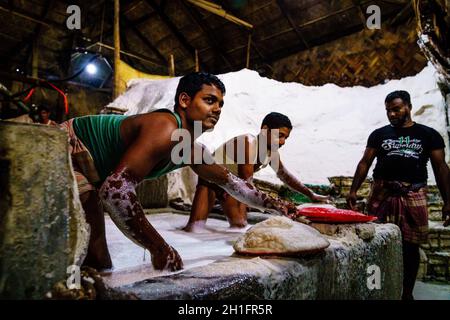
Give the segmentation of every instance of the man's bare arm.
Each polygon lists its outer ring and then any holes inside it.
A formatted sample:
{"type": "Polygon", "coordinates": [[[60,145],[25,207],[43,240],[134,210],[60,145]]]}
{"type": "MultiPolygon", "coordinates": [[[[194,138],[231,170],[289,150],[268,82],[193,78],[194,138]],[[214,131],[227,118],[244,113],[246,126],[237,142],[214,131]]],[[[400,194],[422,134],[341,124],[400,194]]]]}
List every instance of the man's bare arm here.
{"type": "Polygon", "coordinates": [[[303,194],[309,197],[311,200],[316,201],[322,202],[328,201],[329,197],[316,194],[310,189],[306,186],[298,179],[294,175],[288,171],[281,161],[279,159],[279,167],[277,173],[277,177],[284,183],[292,190],[303,194]]]}
{"type": "Polygon", "coordinates": [[[100,196],[105,206],[113,221],[124,234],[131,240],[137,244],[151,251],[153,264],[156,269],[164,269],[177,270],[182,268],[182,261],[175,249],[169,246],[166,242],[146,218],[142,207],[137,198],[135,189],[138,183],[162,160],[164,155],[170,154],[171,145],[170,136],[170,128],[159,128],[158,133],[152,131],[153,129],[148,129],[142,128],[135,142],[130,145],[114,172],[105,180],[100,190],[100,196]]]}
{"type": "Polygon", "coordinates": [[[357,197],[357,192],[367,176],[369,170],[376,156],[376,149],[367,147],[362,158],[358,164],[356,171],[353,178],[352,184],[349,195],[347,197],[347,203],[353,211],[355,208],[357,197]]]}
{"type": "Polygon", "coordinates": [[[257,158],[257,154],[255,154],[255,144],[257,144],[257,139],[250,135],[246,135],[244,139],[245,143],[245,164],[238,164],[238,176],[242,179],[250,182],[254,174],[254,170],[257,158]]]}
{"type": "MultiPolygon", "coordinates": [[[[207,164],[191,165],[192,169],[202,178],[219,186],[227,192],[237,200],[251,207],[252,207],[278,214],[288,214],[288,210],[294,210],[295,206],[280,199],[276,199],[256,189],[253,185],[234,175],[223,166],[216,164],[212,160],[208,160],[207,164]]],[[[212,157],[204,147],[205,157],[212,157]]]]}
{"type": "Polygon", "coordinates": [[[444,204],[442,210],[442,218],[444,221],[444,226],[450,225],[450,171],[448,166],[445,162],[445,153],[443,149],[438,149],[431,152],[430,159],[438,188],[439,188],[444,204]]]}

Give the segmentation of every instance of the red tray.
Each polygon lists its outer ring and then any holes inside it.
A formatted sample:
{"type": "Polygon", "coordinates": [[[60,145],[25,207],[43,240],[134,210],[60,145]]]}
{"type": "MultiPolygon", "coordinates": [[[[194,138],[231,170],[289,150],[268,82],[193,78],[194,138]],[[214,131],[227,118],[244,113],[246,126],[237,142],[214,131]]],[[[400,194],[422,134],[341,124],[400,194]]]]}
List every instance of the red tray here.
{"type": "Polygon", "coordinates": [[[376,220],[378,217],[365,215],[356,211],[341,209],[322,207],[306,207],[298,210],[296,215],[305,216],[309,220],[313,222],[332,223],[362,223],[376,220]]]}

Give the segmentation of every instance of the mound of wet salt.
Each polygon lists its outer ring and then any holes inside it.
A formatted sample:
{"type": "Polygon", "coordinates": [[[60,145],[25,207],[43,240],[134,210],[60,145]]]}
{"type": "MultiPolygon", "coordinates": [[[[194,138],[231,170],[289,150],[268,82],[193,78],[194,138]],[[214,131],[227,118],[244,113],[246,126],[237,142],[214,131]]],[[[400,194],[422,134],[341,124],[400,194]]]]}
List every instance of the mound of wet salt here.
{"type": "Polygon", "coordinates": [[[268,219],[255,225],[251,228],[235,242],[233,247],[236,252],[246,254],[255,254],[259,255],[268,254],[286,255],[310,253],[320,251],[328,247],[330,243],[315,229],[304,224],[293,221],[285,217],[277,216],[268,219]]]}

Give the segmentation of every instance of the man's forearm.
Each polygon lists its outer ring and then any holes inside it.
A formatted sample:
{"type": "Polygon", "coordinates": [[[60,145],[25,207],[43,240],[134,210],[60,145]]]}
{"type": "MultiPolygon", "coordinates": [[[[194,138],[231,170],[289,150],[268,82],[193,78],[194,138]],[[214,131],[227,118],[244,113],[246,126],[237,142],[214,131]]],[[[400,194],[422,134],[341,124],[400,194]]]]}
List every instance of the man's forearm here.
{"type": "Polygon", "coordinates": [[[435,176],[437,185],[441,194],[441,196],[445,204],[449,204],[450,202],[450,171],[448,167],[445,163],[440,164],[435,170],[435,176]]]}
{"type": "Polygon", "coordinates": [[[131,240],[137,244],[149,250],[152,254],[161,250],[167,245],[165,241],[148,221],[146,218],[141,205],[137,199],[135,188],[138,182],[124,168],[120,172],[110,175],[103,184],[100,190],[100,196],[104,204],[107,211],[118,228],[131,240]]]}
{"type": "Polygon", "coordinates": [[[228,176],[227,183],[217,184],[237,200],[249,206],[250,207],[257,208],[264,211],[264,210],[280,214],[279,207],[282,206],[282,201],[274,198],[260,191],[250,183],[237,177],[230,173],[229,172],[228,176]]]}
{"type": "Polygon", "coordinates": [[[350,191],[350,193],[356,193],[364,181],[367,176],[369,168],[369,166],[362,162],[359,162],[353,179],[350,191]]]}
{"type": "Polygon", "coordinates": [[[278,178],[290,188],[291,190],[299,192],[307,196],[311,199],[313,198],[314,194],[312,190],[307,187],[300,181],[291,174],[285,170],[280,170],[277,174],[278,178]]]}

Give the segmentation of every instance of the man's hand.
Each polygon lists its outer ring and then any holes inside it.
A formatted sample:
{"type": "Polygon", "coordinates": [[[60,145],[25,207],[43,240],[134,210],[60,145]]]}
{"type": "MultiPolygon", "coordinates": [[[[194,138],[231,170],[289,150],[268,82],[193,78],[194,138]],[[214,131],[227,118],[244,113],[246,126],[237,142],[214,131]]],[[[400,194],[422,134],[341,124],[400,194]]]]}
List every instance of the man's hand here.
{"type": "Polygon", "coordinates": [[[443,226],[445,227],[450,225],[450,203],[446,203],[448,204],[444,204],[442,208],[442,220],[444,221],[443,226]]]}
{"type": "Polygon", "coordinates": [[[276,211],[273,213],[278,214],[280,214],[286,216],[288,216],[293,213],[296,213],[297,211],[296,205],[288,201],[283,200],[279,198],[271,198],[271,203],[274,209],[272,210],[267,210],[265,211],[271,212],[276,211]]]}
{"type": "Polygon", "coordinates": [[[311,198],[314,202],[329,203],[330,203],[330,196],[318,195],[320,194],[313,193],[312,197],[311,198]]]}
{"type": "Polygon", "coordinates": [[[351,208],[349,209],[354,210],[356,209],[356,205],[357,197],[356,193],[352,192],[350,192],[346,199],[347,205],[351,208]]]}
{"type": "Polygon", "coordinates": [[[179,270],[183,268],[183,263],[181,258],[177,251],[173,247],[166,245],[163,250],[155,254],[152,254],[152,263],[155,269],[160,270],[166,269],[171,271],[175,271],[179,270]]]}

